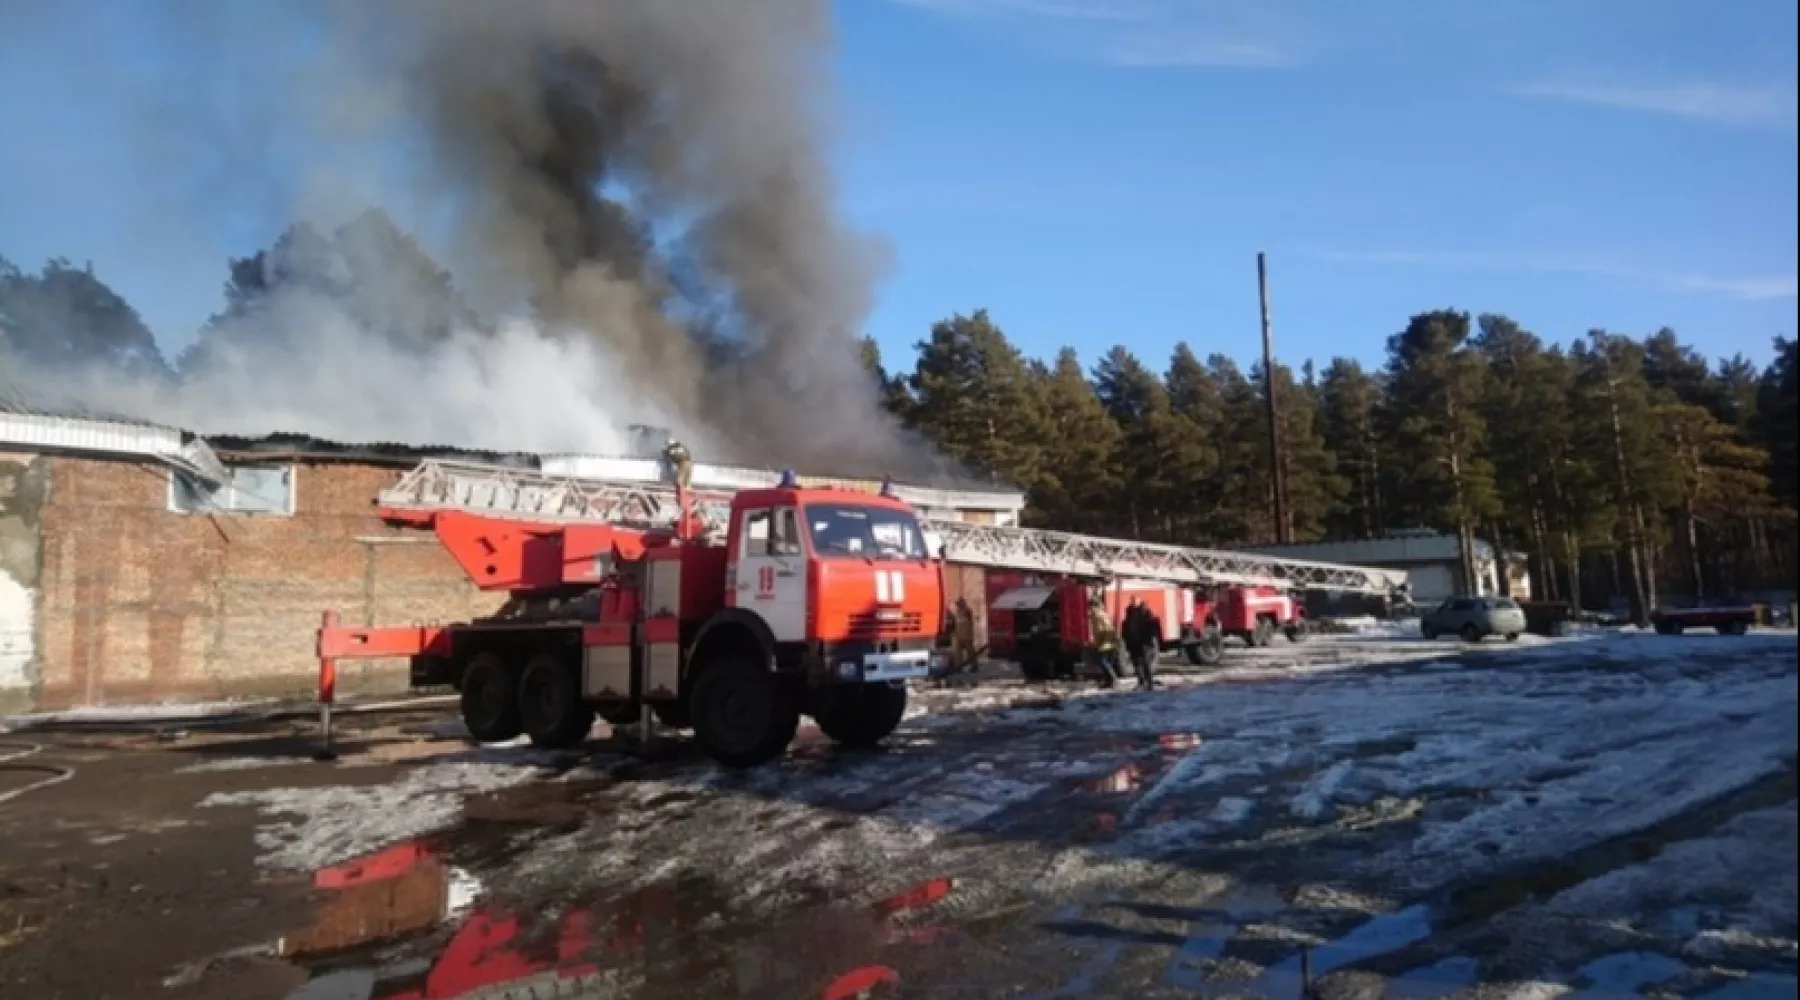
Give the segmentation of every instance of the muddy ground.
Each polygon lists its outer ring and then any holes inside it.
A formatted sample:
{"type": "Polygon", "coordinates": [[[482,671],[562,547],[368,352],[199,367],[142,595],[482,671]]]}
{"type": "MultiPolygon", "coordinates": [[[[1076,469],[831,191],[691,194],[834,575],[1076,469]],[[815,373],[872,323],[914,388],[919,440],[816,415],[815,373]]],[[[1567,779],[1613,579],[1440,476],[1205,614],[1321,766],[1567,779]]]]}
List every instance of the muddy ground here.
{"type": "MultiPolygon", "coordinates": [[[[1225,670],[1168,669],[1169,689],[1148,693],[1020,684],[996,670],[967,688],[919,693],[913,716],[884,752],[849,755],[805,731],[788,760],[748,774],[720,772],[674,737],[643,755],[601,729],[583,752],[548,755],[520,746],[470,748],[441,709],[346,718],[337,761],[315,763],[311,720],[215,720],[182,728],[109,725],[0,734],[0,756],[41,745],[24,763],[74,769],[70,779],[0,803],[0,996],[352,1000],[471,997],[1216,997],[1795,996],[1795,636],[1780,633],[1735,639],[1616,636],[1482,649],[1374,636],[1234,653],[1225,670]]],[[[0,772],[0,797],[46,773],[0,772]]]]}

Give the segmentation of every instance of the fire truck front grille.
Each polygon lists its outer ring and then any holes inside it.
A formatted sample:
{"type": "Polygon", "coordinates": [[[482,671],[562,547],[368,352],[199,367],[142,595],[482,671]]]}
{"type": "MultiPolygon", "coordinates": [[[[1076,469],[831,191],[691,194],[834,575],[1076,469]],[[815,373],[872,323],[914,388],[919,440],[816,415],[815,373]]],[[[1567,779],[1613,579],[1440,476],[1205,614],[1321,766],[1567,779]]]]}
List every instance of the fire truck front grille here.
{"type": "Polygon", "coordinates": [[[869,612],[850,615],[848,621],[849,638],[885,638],[921,635],[922,631],[922,614],[914,612],[900,614],[869,612]]]}

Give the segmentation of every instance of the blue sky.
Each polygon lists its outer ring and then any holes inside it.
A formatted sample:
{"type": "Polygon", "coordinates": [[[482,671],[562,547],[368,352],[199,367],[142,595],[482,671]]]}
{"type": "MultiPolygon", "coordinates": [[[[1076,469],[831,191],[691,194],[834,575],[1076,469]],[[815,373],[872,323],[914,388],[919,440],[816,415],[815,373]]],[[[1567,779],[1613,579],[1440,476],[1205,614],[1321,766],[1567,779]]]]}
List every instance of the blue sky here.
{"type": "MultiPolygon", "coordinates": [[[[894,257],[868,328],[897,362],[940,316],[986,306],[1025,350],[1044,356],[1069,343],[1087,359],[1120,342],[1160,367],[1176,340],[1250,361],[1258,352],[1254,253],[1269,252],[1277,352],[1287,361],[1345,355],[1379,364],[1386,339],[1414,312],[1442,306],[1507,313],[1543,335],[1565,341],[1594,326],[1642,334],[1667,324],[1713,357],[1743,352],[1764,363],[1771,335],[1796,331],[1796,6],[1789,0],[1359,0],[840,0],[839,102],[833,143],[845,211],[858,226],[888,238],[894,257]]],[[[218,303],[224,256],[266,242],[283,221],[269,192],[237,176],[231,210],[177,234],[145,222],[146,191],[223,185],[215,157],[171,156],[168,176],[145,177],[123,159],[104,81],[30,101],[62,68],[17,51],[0,60],[0,136],[0,252],[29,266],[54,253],[87,260],[140,307],[165,343],[178,346],[218,303]]],[[[170,57],[124,27],[86,47],[143,61],[170,57]]]]}

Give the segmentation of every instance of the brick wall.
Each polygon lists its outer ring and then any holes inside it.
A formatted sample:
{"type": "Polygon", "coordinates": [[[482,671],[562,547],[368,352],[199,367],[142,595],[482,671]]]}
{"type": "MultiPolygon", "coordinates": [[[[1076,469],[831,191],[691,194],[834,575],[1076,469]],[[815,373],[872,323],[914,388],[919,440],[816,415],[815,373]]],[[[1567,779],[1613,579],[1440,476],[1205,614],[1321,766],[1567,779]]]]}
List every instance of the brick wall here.
{"type": "MultiPolygon", "coordinates": [[[[395,482],[397,470],[354,464],[302,462],[295,467],[293,515],[171,512],[168,469],[152,465],[61,457],[50,459],[49,486],[40,514],[41,552],[34,702],[39,710],[89,704],[309,693],[317,676],[313,642],[321,611],[337,608],[346,623],[403,623],[461,619],[493,610],[502,597],[476,591],[428,532],[392,527],[373,516],[376,491],[395,482]]],[[[399,689],[407,683],[405,661],[345,661],[340,683],[348,691],[399,689]]]]}

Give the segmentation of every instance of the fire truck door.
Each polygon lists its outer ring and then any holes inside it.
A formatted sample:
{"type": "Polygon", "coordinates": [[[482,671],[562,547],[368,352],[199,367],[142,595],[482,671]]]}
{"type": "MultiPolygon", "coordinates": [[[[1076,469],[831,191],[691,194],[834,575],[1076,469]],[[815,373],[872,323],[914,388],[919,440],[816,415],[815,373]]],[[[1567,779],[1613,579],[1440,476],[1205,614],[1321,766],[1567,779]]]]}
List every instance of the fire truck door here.
{"type": "Polygon", "coordinates": [[[777,642],[796,642],[805,640],[806,579],[804,550],[799,538],[794,509],[790,508],[745,510],[737,563],[735,605],[757,613],[771,629],[777,642]]]}

